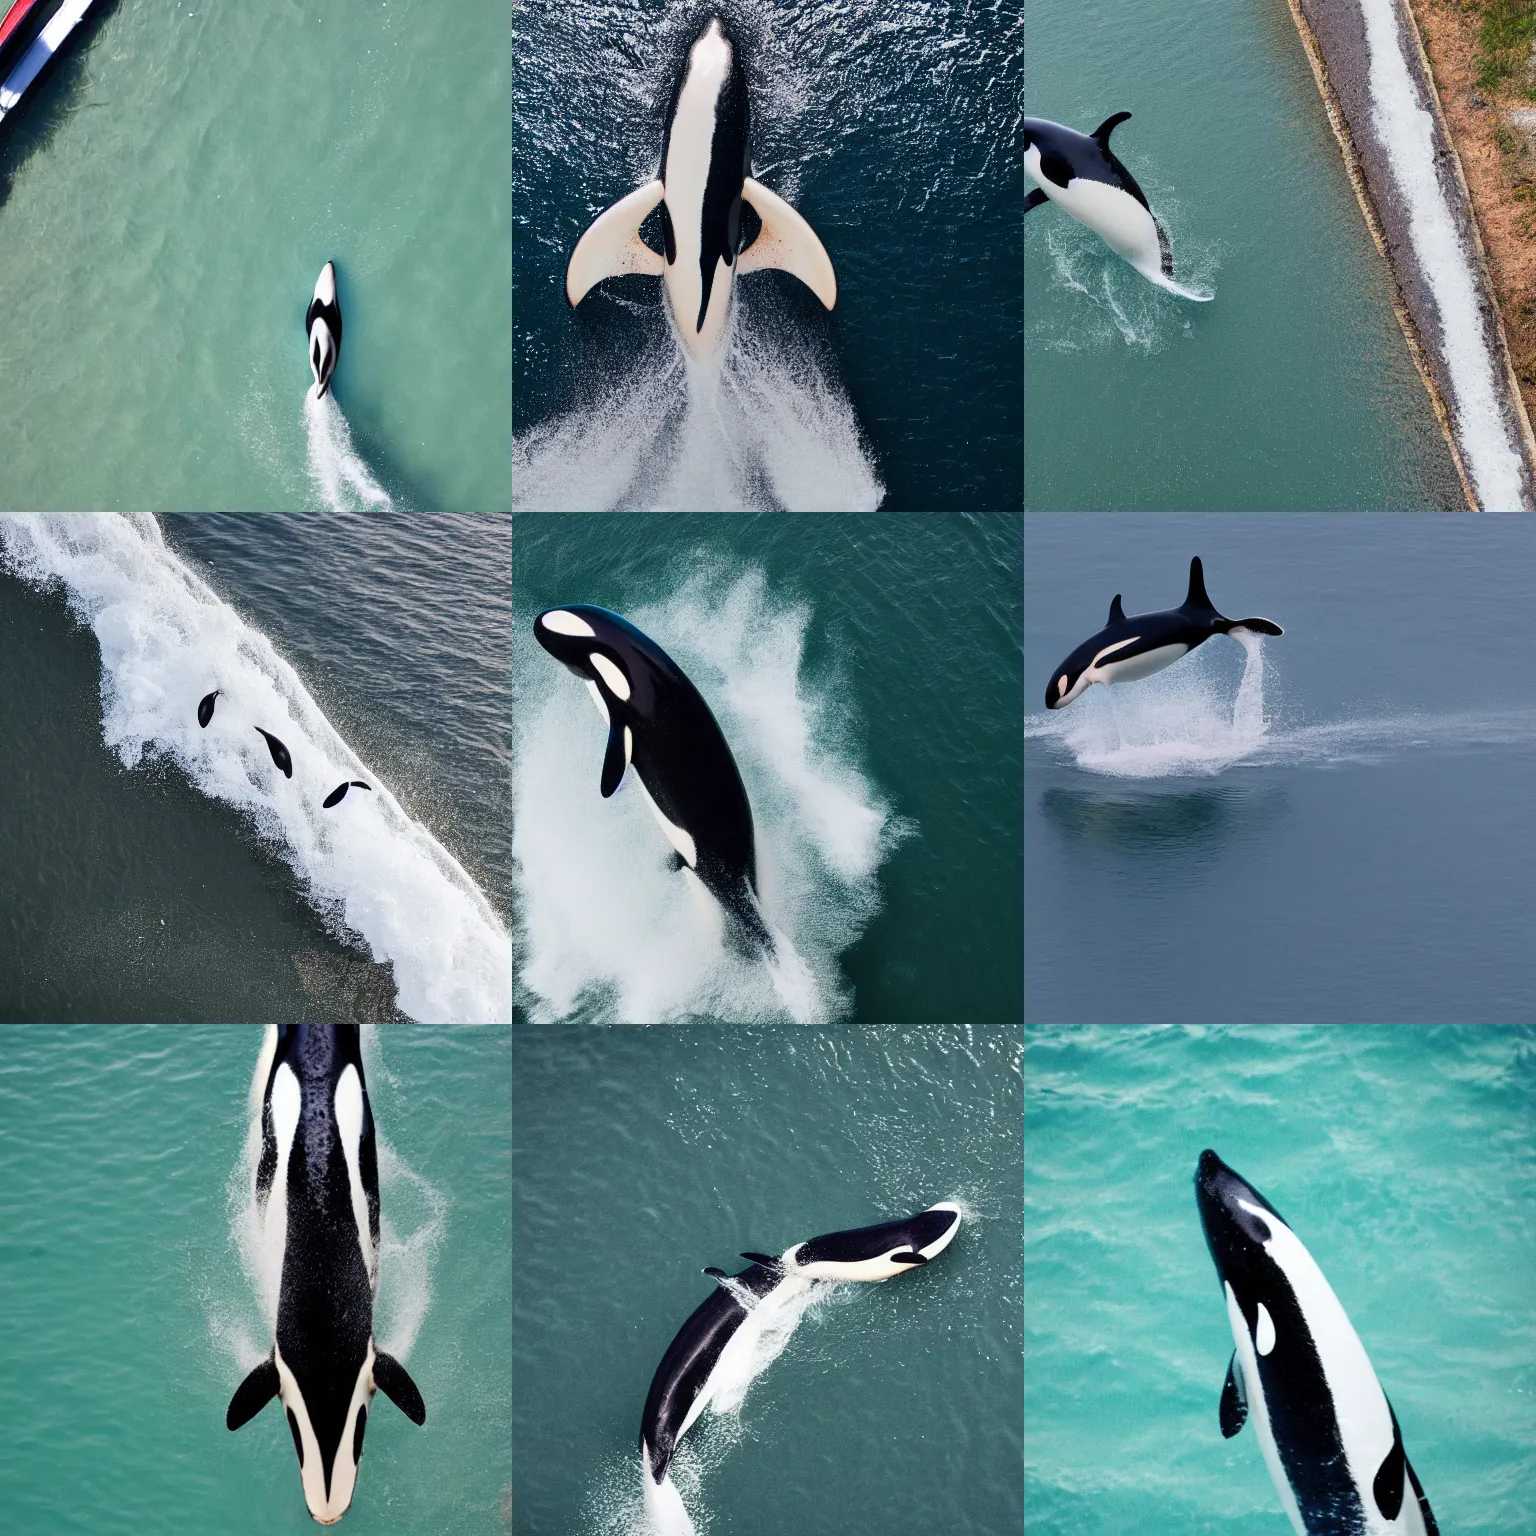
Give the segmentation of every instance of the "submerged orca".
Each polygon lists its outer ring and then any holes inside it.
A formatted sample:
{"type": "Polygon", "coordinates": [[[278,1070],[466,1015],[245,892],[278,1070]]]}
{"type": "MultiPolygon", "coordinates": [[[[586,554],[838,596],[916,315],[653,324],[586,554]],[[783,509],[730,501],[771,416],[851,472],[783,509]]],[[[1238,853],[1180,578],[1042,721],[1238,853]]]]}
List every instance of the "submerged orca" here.
{"type": "Polygon", "coordinates": [[[379,1201],[375,1130],[365,1083],[357,1025],[269,1025],[251,1093],[260,1125],[261,1151],[255,1175],[255,1197],[262,1229],[282,1255],[272,1352],[242,1382],[229,1403],[225,1422],[232,1432],[247,1422],[275,1396],[282,1404],[297,1452],[307,1508],[317,1523],[333,1524],[345,1513],[353,1497],[369,1407],[380,1389],[418,1426],[425,1421],[425,1403],[404,1366],[379,1348],[373,1336],[373,1305],[378,1283],[379,1201]]]}
{"type": "Polygon", "coordinates": [[[364,790],[371,790],[371,786],[363,781],[344,781],[334,790],[329,794],[323,802],[323,808],[329,809],[338,804],[346,797],[349,787],[357,787],[364,790]]]}
{"type": "Polygon", "coordinates": [[[280,739],[260,727],[253,727],[265,738],[274,765],[290,780],[293,775],[293,765],[288,749],[280,739]]]}
{"type": "Polygon", "coordinates": [[[619,615],[588,604],[541,611],[534,620],[535,637],[547,652],[585,682],[609,731],[599,784],[602,797],[612,797],[630,766],[655,818],[674,851],[674,868],[696,877],[726,911],[734,940],[743,948],[771,950],[774,942],[758,907],[754,831],[750,806],[737,765],[710,709],[690,680],[660,646],[619,615]]]}
{"type": "Polygon", "coordinates": [[[200,727],[206,729],[212,719],[215,708],[215,701],[223,690],[217,688],[202,698],[198,705],[197,716],[200,727]]]}
{"type": "Polygon", "coordinates": [[[719,16],[710,17],[691,45],[671,97],[662,149],[660,175],[611,206],[587,228],[569,257],[565,294],[573,308],[599,281],[631,273],[662,276],[675,329],[688,354],[699,361],[717,356],[727,335],[735,275],[770,268],[788,271],[808,286],[828,311],[836,305],[837,285],[831,261],[811,227],[790,205],[751,177],[749,93],[735,42],[719,16]],[[640,239],[640,224],[660,203],[664,253],[659,253],[640,239]],[[758,213],[762,229],[752,244],[742,249],[742,202],[758,213]]]}
{"type": "Polygon", "coordinates": [[[1111,115],[1090,136],[1042,118],[1024,118],[1024,165],[1036,188],[1025,197],[1024,212],[1052,201],[1101,237],[1119,255],[1149,281],[1184,298],[1204,303],[1212,297],[1188,290],[1174,281],[1171,249],[1164,229],[1153,213],[1138,182],[1108,146],[1114,127],[1132,117],[1128,111],[1111,115]]]}
{"type": "Polygon", "coordinates": [[[686,1321],[666,1351],[654,1375],[643,1412],[640,1441],[646,1472],[656,1485],[664,1483],[677,1444],[708,1406],[717,1389],[752,1346],[752,1331],[741,1331],[749,1315],[764,1321],[819,1280],[879,1282],[929,1261],[951,1243],[961,1221],[959,1207],[946,1201],[908,1218],[822,1236],[794,1245],[778,1258],[759,1254],[742,1254],[753,1261],[749,1268],[733,1276],[713,1267],[704,1271],[718,1282],[715,1291],[686,1321]]]}
{"type": "Polygon", "coordinates": [[[1297,1536],[1437,1536],[1437,1525],[1418,1478],[1405,1455],[1398,1423],[1355,1330],[1315,1261],[1274,1207],[1209,1149],[1200,1155],[1195,1181],[1200,1219],[1222,1288],[1235,1346],[1220,1399],[1219,1420],[1224,1438],[1238,1434],[1251,1412],[1267,1465],[1297,1536]]]}
{"type": "Polygon", "coordinates": [[[305,316],[305,327],[310,361],[315,381],[316,399],[323,397],[329,389],[338,358],[342,337],[342,317],[337,298],[334,262],[329,260],[322,269],[305,316]]]}
{"type": "Polygon", "coordinates": [[[1199,556],[1191,560],[1188,595],[1181,608],[1126,617],[1119,593],[1113,598],[1106,626],[1076,648],[1056,670],[1046,692],[1047,709],[1058,709],[1075,700],[1093,683],[1112,684],[1142,679],[1168,666],[1212,636],[1241,631],[1273,636],[1284,634],[1282,628],[1265,618],[1226,619],[1214,608],[1207,595],[1199,556]]]}

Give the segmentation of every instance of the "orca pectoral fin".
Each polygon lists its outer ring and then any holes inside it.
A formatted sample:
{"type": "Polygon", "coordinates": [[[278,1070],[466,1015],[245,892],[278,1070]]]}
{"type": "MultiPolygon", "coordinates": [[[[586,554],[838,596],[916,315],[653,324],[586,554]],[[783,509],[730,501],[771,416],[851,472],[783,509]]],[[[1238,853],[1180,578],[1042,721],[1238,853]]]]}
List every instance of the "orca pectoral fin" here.
{"type": "Polygon", "coordinates": [[[762,227],[757,239],[738,257],[738,274],[773,268],[790,272],[809,287],[828,311],[834,307],[837,299],[837,282],[832,264],[821,242],[805,219],[779,196],[749,177],[744,181],[742,197],[761,217],[762,227]]]}
{"type": "Polygon", "coordinates": [[[629,274],[662,275],[666,269],[663,256],[646,245],[639,237],[639,225],[661,200],[665,189],[658,179],[637,189],[599,215],[580,237],[569,259],[566,276],[566,297],[573,308],[598,281],[629,274]]]}
{"type": "Polygon", "coordinates": [[[1283,635],[1284,631],[1280,626],[1264,618],[1258,617],[1250,617],[1231,622],[1229,631],[1233,629],[1240,629],[1264,635],[1275,636],[1283,635]]]}
{"type": "Polygon", "coordinates": [[[226,1417],[227,1428],[232,1431],[238,1430],[258,1413],[279,1391],[278,1369],[270,1356],[249,1373],[236,1390],[227,1408],[226,1417]]]}
{"type": "Polygon", "coordinates": [[[705,1266],[703,1273],[716,1280],[724,1280],[728,1277],[725,1271],[719,1267],[711,1266],[705,1266]]]}
{"type": "Polygon", "coordinates": [[[912,1249],[912,1251],[891,1254],[891,1263],[913,1266],[927,1264],[928,1258],[912,1249]]]}
{"type": "Polygon", "coordinates": [[[426,1408],[418,1388],[404,1367],[389,1354],[376,1350],[373,1369],[374,1384],[418,1427],[425,1422],[426,1408]]]}
{"type": "Polygon", "coordinates": [[[1224,1438],[1231,1438],[1239,1432],[1245,1423],[1249,1412],[1240,1368],[1234,1351],[1230,1361],[1221,1396],[1219,1410],[1219,1423],[1224,1438]]]}
{"type": "Polygon", "coordinates": [[[614,722],[611,727],[601,772],[600,793],[603,798],[610,798],[617,790],[629,763],[624,740],[624,726],[614,722]]]}
{"type": "Polygon", "coordinates": [[[1032,209],[1050,201],[1048,196],[1041,188],[1035,188],[1028,193],[1024,199],[1022,211],[1026,213],[1032,209]]]}

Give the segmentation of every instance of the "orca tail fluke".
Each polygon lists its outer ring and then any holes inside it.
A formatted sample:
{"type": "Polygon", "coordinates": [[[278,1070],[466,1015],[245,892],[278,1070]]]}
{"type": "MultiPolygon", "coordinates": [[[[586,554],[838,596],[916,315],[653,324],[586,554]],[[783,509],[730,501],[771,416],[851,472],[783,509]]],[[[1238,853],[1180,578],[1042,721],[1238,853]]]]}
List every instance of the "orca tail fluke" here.
{"type": "Polygon", "coordinates": [[[1283,629],[1272,621],[1261,617],[1250,617],[1229,622],[1228,633],[1237,630],[1242,630],[1262,635],[1273,636],[1283,635],[1283,629]]]}
{"type": "Polygon", "coordinates": [[[834,268],[820,240],[802,215],[776,194],[749,177],[744,180],[742,197],[759,215],[763,225],[757,238],[738,258],[738,275],[769,268],[787,271],[808,286],[827,310],[833,309],[837,299],[837,283],[834,268]]]}
{"type": "Polygon", "coordinates": [[[662,275],[665,270],[665,259],[640,239],[638,227],[664,196],[663,183],[657,179],[637,189],[599,215],[581,236],[568,261],[565,290],[569,305],[576,306],[593,286],[608,278],[629,274],[662,275]]]}

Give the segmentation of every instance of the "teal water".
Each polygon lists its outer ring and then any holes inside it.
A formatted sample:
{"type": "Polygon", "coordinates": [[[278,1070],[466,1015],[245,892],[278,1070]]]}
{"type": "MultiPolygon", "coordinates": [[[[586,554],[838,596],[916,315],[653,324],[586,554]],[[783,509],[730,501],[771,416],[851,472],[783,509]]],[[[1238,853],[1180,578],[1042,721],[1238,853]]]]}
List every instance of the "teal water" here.
{"type": "Polygon", "coordinates": [[[1168,228],[1178,280],[1215,298],[1194,304],[1154,288],[1061,210],[1039,207],[1025,219],[1026,506],[1039,510],[1465,508],[1448,450],[1391,308],[1389,275],[1364,223],[1285,0],[1180,4],[1111,0],[1086,8],[1069,0],[1032,0],[1027,9],[1026,110],[1088,132],[1117,110],[1134,114],[1114,131],[1113,145],[1168,228]]]}
{"type": "Polygon", "coordinates": [[[1536,1489],[1536,1342],[1528,1280],[1536,1257],[1536,1176],[1532,1132],[1536,1037],[1528,1026],[1029,1029],[1026,1039],[1026,1502],[1031,1536],[1121,1536],[1130,1531],[1178,1531],[1193,1536],[1276,1536],[1290,1528],[1250,1427],[1224,1442],[1216,1413],[1233,1339],[1194,1203],[1193,1178],[1199,1152],[1208,1145],[1274,1203],[1317,1261],[1357,1330],[1400,1422],[1404,1442],[1442,1531],[1497,1536],[1524,1528],[1536,1489]]]}
{"type": "Polygon", "coordinates": [[[1020,712],[1020,516],[545,516],[517,515],[514,545],[514,908],[519,1016],[657,1022],[704,1016],[731,1020],[1016,1021],[1021,1017],[1020,712]],[[753,809],[762,900],[769,919],[790,942],[809,976],[787,978],[728,955],[666,861],[667,848],[632,783],[605,802],[597,793],[605,730],[583,687],[533,640],[532,619],[541,608],[575,602],[607,606],[636,622],[675,658],[709,702],[740,767],[753,809]]]}
{"type": "Polygon", "coordinates": [[[505,508],[510,492],[510,55],[507,6],[484,0],[442,8],[415,0],[340,0],[322,7],[187,5],[175,0],[121,0],[100,6],[53,71],[0,130],[0,307],[8,318],[0,342],[0,506],[12,508],[257,509],[357,505],[363,483],[416,510],[505,508]],[[336,260],[345,336],[333,394],[342,415],[307,421],[304,313],[324,261],[336,260]]]}
{"type": "Polygon", "coordinates": [[[784,1248],[806,1237],[957,1199],[967,1212],[953,1244],[920,1273],[878,1284],[837,1286],[802,1319],[781,1355],[753,1382],[738,1416],[709,1415],[682,1440],[675,1475],[696,1524],[717,1536],[754,1536],[766,1530],[861,1533],[901,1529],[920,1517],[954,1536],[997,1536],[1021,1530],[1020,1038],[1017,1029],[695,1029],[656,1031],[542,1027],[514,1030],[514,1449],[518,1536],[640,1536],[638,1432],[648,1385],[668,1343],[709,1290],[704,1265],[731,1267],[739,1249],[784,1248]]]}
{"type": "MultiPolygon", "coordinates": [[[[0,1491],[7,1527],[21,1536],[187,1530],[247,1533],[311,1530],[288,1429],[271,1407],[235,1435],[224,1428],[225,1407],[244,1373],[241,1350],[262,1350],[259,1306],[231,1240],[232,1195],[247,1133],[247,1099],[262,1032],[248,1028],[68,1028],[12,1028],[0,1033],[0,1301],[8,1323],[0,1353],[0,1491]]],[[[381,1157],[381,1275],[377,1333],[403,1344],[429,1413],[419,1430],[386,1403],[372,1419],[347,1531],[445,1533],[509,1530],[509,1041],[507,1031],[388,1030],[365,1061],[378,1131],[397,1161],[381,1157]]]]}

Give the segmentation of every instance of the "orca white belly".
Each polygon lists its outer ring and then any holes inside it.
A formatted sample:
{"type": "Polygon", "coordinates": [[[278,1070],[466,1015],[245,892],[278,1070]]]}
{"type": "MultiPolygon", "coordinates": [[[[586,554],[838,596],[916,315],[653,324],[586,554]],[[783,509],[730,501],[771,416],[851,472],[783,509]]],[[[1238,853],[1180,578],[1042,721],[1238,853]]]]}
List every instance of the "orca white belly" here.
{"type": "Polygon", "coordinates": [[[1189,652],[1189,647],[1180,643],[1160,647],[1119,661],[1111,659],[1095,665],[1095,680],[1107,684],[1117,684],[1141,680],[1164,669],[1189,652]]]}
{"type": "Polygon", "coordinates": [[[1048,196],[1076,219],[1095,232],[1119,255],[1144,275],[1162,278],[1161,244],[1155,220],[1146,207],[1130,194],[1104,182],[1075,178],[1064,189],[1046,181],[1039,183],[1048,196]]]}

